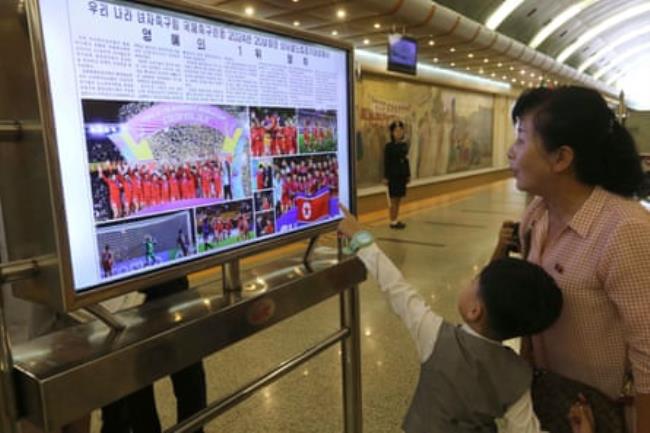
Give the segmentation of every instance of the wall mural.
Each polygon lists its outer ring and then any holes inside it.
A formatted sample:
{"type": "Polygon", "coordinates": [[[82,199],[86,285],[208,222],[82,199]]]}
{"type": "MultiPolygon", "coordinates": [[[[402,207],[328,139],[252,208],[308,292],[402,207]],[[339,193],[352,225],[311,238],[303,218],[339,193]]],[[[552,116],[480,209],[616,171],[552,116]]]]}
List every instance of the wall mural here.
{"type": "Polygon", "coordinates": [[[446,174],[474,170],[493,166],[493,122],[494,96],[453,90],[422,84],[366,76],[357,86],[357,124],[357,184],[359,188],[374,186],[380,183],[383,177],[383,148],[389,138],[388,126],[391,121],[399,119],[405,122],[407,136],[410,146],[409,155],[413,179],[434,177],[446,174]]]}

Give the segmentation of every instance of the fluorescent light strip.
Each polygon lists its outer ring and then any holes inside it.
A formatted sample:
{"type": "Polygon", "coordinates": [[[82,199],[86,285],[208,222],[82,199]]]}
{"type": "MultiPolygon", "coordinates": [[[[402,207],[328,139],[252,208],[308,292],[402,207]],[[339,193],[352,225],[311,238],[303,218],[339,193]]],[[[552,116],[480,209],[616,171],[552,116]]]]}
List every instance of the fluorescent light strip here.
{"type": "Polygon", "coordinates": [[[613,50],[620,45],[630,40],[647,33],[650,33],[650,25],[646,25],[628,33],[622,36],[606,46],[590,57],[578,67],[578,72],[583,72],[599,59],[609,52],[613,50]]]}
{"type": "MultiPolygon", "coordinates": [[[[437,75],[441,75],[473,83],[474,84],[484,84],[504,89],[509,89],[511,88],[510,84],[472,75],[443,68],[435,67],[424,63],[418,62],[417,67],[419,71],[425,71],[437,75]]],[[[387,56],[382,54],[377,53],[361,49],[355,49],[355,56],[361,58],[365,57],[376,62],[380,62],[385,65],[387,62],[387,56]]]]}
{"type": "Polygon", "coordinates": [[[542,28],[531,40],[528,45],[533,48],[536,48],[561,26],[589,6],[600,0],[583,0],[581,2],[571,6],[566,9],[555,18],[547,25],[542,28]]]}
{"type": "Polygon", "coordinates": [[[574,53],[574,52],[600,34],[612,27],[624,21],[644,13],[650,11],[650,2],[648,2],[626,10],[607,19],[581,35],[574,43],[570,45],[561,52],[556,59],[558,62],[563,62],[574,53]]]}
{"type": "Polygon", "coordinates": [[[494,30],[516,9],[522,4],[524,0],[506,0],[494,11],[486,21],[485,26],[490,29],[494,30]]]}
{"type": "Polygon", "coordinates": [[[650,42],[636,46],[632,49],[626,52],[612,60],[609,64],[598,71],[592,76],[596,79],[599,79],[617,65],[624,61],[630,57],[635,55],[642,51],[650,49],[650,42]]]}

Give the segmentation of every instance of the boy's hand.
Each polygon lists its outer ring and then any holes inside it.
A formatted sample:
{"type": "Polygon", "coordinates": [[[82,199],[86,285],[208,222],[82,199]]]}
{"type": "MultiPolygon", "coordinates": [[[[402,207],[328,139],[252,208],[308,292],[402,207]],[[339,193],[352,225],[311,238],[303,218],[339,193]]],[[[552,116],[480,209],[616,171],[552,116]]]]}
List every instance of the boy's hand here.
{"type": "Polygon", "coordinates": [[[573,404],[570,409],[568,417],[573,433],[595,433],[595,423],[593,413],[584,396],[581,393],[577,402],[573,404]]]}
{"type": "Polygon", "coordinates": [[[338,204],[344,216],[343,220],[339,223],[338,230],[341,234],[348,238],[350,238],[356,233],[363,230],[363,227],[344,205],[338,204]]]}
{"type": "Polygon", "coordinates": [[[519,251],[520,247],[518,240],[517,242],[518,235],[515,231],[517,227],[517,223],[508,220],[503,222],[499,233],[498,242],[492,257],[492,260],[494,260],[507,257],[508,251],[512,250],[519,251]]]}

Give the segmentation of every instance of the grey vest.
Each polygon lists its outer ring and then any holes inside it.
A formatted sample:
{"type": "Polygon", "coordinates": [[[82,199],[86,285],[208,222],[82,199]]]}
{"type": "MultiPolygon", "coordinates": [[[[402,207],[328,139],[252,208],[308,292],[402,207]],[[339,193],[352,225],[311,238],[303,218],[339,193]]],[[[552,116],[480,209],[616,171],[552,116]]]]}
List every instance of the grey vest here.
{"type": "Polygon", "coordinates": [[[497,432],[495,419],[503,416],[509,407],[517,401],[530,388],[532,381],[532,370],[525,361],[509,348],[472,335],[449,323],[443,322],[432,354],[421,366],[420,378],[412,401],[402,427],[406,433],[442,433],[497,432]]]}

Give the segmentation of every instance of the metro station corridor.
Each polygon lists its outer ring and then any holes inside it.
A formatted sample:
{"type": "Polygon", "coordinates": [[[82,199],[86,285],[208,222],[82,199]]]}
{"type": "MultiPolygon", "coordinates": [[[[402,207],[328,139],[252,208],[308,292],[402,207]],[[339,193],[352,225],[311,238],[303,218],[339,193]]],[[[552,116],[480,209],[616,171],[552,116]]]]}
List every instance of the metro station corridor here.
{"type": "MultiPolygon", "coordinates": [[[[525,207],[526,195],[516,190],[511,179],[406,205],[403,213],[407,228],[403,230],[388,229],[385,211],[362,215],[361,220],[370,227],[380,246],[403,272],[405,276],[424,296],[435,311],[447,319],[457,321],[456,299],[458,290],[469,282],[490,257],[501,222],[507,219],[517,219],[525,207]]],[[[238,433],[260,432],[277,433],[329,432],[342,431],[341,406],[341,372],[338,349],[336,345],[207,425],[205,431],[211,433],[223,432],[238,433]]],[[[363,404],[364,431],[375,433],[397,433],[413,392],[419,369],[415,347],[400,319],[393,314],[374,281],[370,279],[361,286],[361,309],[363,404]]],[[[208,402],[227,394],[338,328],[338,299],[333,298],[204,360],[208,385],[208,402]]],[[[155,383],[157,405],[164,429],[175,423],[175,402],[169,378],[155,383]]],[[[327,234],[321,245],[333,245],[334,234],[327,234]]],[[[93,432],[99,432],[99,419],[97,411],[93,418],[93,432]]]]}

